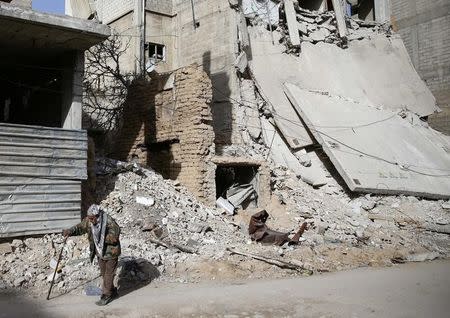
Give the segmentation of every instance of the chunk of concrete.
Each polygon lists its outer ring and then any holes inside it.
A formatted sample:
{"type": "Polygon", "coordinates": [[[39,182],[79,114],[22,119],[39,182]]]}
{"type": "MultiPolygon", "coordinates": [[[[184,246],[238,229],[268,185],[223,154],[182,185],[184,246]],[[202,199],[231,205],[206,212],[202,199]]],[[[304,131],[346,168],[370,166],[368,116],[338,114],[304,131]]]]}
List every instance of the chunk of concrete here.
{"type": "Polygon", "coordinates": [[[311,33],[309,36],[312,40],[317,42],[321,41],[325,41],[328,36],[330,36],[330,31],[324,28],[319,28],[319,29],[311,33]]]}
{"type": "Polygon", "coordinates": [[[300,41],[299,30],[297,26],[297,25],[296,13],[294,7],[293,0],[285,0],[284,5],[286,17],[288,28],[290,41],[293,46],[298,46],[300,45],[300,41]]]}
{"type": "Polygon", "coordinates": [[[235,68],[242,74],[244,73],[247,68],[248,64],[248,61],[247,56],[245,52],[241,52],[236,59],[234,63],[235,68]]]}
{"type": "Polygon", "coordinates": [[[303,125],[298,115],[292,107],[289,101],[283,91],[283,82],[295,80],[300,76],[299,71],[299,59],[293,55],[284,54],[285,47],[279,44],[280,36],[279,32],[274,32],[275,42],[272,46],[270,32],[263,27],[259,26],[256,27],[249,27],[249,33],[251,40],[253,52],[258,52],[258,54],[253,54],[252,58],[249,62],[250,69],[252,77],[260,93],[269,105],[275,121],[283,136],[287,141],[291,149],[300,149],[313,144],[311,137],[303,125]]]}
{"type": "Polygon", "coordinates": [[[150,197],[136,196],[136,203],[141,204],[147,206],[152,206],[156,203],[155,202],[154,198],[150,197]]]}
{"type": "Polygon", "coordinates": [[[304,181],[309,184],[316,187],[324,185],[327,183],[326,172],[317,164],[307,167],[303,166],[285,143],[273,125],[266,119],[262,117],[261,121],[263,129],[263,140],[266,145],[271,146],[270,155],[275,164],[288,168],[304,181]]]}
{"type": "Polygon", "coordinates": [[[11,245],[8,243],[1,243],[0,246],[0,255],[5,255],[13,252],[11,245]]]}
{"type": "Polygon", "coordinates": [[[308,28],[307,24],[300,22],[298,22],[297,26],[299,31],[303,34],[306,35],[308,34],[308,28]]]}

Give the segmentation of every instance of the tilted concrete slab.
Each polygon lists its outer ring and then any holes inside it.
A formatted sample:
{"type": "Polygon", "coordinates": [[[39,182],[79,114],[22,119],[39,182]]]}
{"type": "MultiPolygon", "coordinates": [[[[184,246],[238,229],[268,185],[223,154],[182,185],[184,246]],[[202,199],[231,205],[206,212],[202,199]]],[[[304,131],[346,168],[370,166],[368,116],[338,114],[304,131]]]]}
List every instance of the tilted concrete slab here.
{"type": "Polygon", "coordinates": [[[434,97],[426,85],[421,79],[414,68],[401,38],[397,35],[390,38],[380,35],[368,40],[354,41],[350,43],[348,49],[342,49],[334,45],[319,43],[315,45],[303,41],[299,67],[297,71],[298,77],[296,81],[288,81],[306,89],[319,90],[352,99],[369,106],[381,106],[386,109],[396,110],[404,107],[421,116],[427,116],[439,111],[434,97]]]}
{"type": "Polygon", "coordinates": [[[325,172],[319,164],[320,160],[315,153],[308,154],[314,157],[312,159],[313,164],[309,167],[303,166],[285,143],[274,126],[266,119],[262,117],[261,122],[263,130],[263,139],[265,144],[271,147],[270,155],[275,164],[289,169],[304,181],[313,186],[321,186],[327,184],[328,181],[325,172]]]}
{"type": "Polygon", "coordinates": [[[292,107],[289,101],[283,91],[283,83],[288,81],[293,82],[297,82],[299,75],[299,59],[295,56],[283,53],[285,47],[279,44],[279,32],[274,32],[275,45],[272,44],[270,32],[262,27],[248,27],[252,53],[249,57],[249,63],[251,72],[256,85],[263,98],[268,102],[273,110],[274,118],[278,127],[292,149],[298,149],[314,144],[308,132],[300,121],[299,116],[292,107]]]}
{"type": "Polygon", "coordinates": [[[369,107],[359,102],[339,96],[309,91],[292,84],[286,82],[285,91],[290,100],[345,181],[350,190],[359,192],[389,194],[405,194],[431,198],[450,198],[450,150],[449,146],[450,138],[436,132],[422,124],[418,118],[412,121],[399,116],[396,112],[369,107]]]}

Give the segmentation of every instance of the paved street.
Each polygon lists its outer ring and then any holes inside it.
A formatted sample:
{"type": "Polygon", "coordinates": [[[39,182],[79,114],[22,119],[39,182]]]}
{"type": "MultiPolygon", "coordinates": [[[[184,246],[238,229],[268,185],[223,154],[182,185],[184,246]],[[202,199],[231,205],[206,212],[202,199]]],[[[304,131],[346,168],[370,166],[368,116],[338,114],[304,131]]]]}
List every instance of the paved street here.
{"type": "Polygon", "coordinates": [[[320,275],[304,278],[252,282],[227,285],[210,284],[206,285],[178,285],[156,288],[151,284],[122,297],[106,307],[100,308],[93,304],[96,299],[92,297],[75,295],[65,295],[48,301],[44,300],[44,294],[40,300],[34,300],[34,304],[13,298],[2,297],[0,304],[2,311],[0,317],[25,317],[30,313],[47,317],[225,317],[230,318],[237,317],[446,317],[450,311],[450,260],[429,263],[409,264],[383,269],[364,268],[352,271],[320,275]]]}

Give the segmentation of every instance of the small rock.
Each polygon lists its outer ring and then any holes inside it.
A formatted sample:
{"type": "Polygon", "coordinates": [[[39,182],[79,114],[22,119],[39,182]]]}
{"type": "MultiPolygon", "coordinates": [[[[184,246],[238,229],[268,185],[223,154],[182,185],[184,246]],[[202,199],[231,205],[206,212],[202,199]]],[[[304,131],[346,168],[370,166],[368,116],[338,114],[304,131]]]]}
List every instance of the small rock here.
{"type": "Polygon", "coordinates": [[[309,39],[310,38],[314,41],[318,42],[321,41],[325,41],[325,40],[329,35],[330,37],[330,31],[324,28],[320,28],[320,29],[313,32],[309,35],[309,39]]]}
{"type": "Polygon", "coordinates": [[[0,255],[5,255],[13,252],[11,245],[8,243],[3,243],[1,244],[0,245],[0,255]]]}
{"type": "Polygon", "coordinates": [[[374,201],[364,201],[361,206],[364,210],[369,211],[375,208],[377,203],[374,201]]]}
{"type": "Polygon", "coordinates": [[[356,237],[360,238],[364,238],[365,237],[364,233],[364,229],[363,228],[359,228],[355,230],[355,233],[356,237]]]}
{"type": "Polygon", "coordinates": [[[308,33],[308,29],[306,24],[301,22],[298,23],[298,28],[301,33],[305,35],[309,34],[308,33]]]}
{"type": "Polygon", "coordinates": [[[430,260],[433,260],[439,257],[439,254],[435,252],[431,252],[427,253],[413,254],[407,256],[406,259],[407,261],[412,262],[422,262],[430,260]]]}
{"type": "Polygon", "coordinates": [[[13,251],[17,251],[16,250],[21,248],[25,246],[22,240],[14,239],[10,245],[13,251]]]}
{"type": "Polygon", "coordinates": [[[20,278],[15,279],[13,283],[13,285],[14,287],[18,287],[22,285],[26,280],[24,277],[20,277],[20,278]]]}
{"type": "Polygon", "coordinates": [[[450,201],[449,201],[442,203],[442,208],[448,210],[450,210],[450,201]]]}
{"type": "Polygon", "coordinates": [[[154,198],[150,197],[136,196],[136,203],[141,204],[147,206],[152,206],[156,203],[155,202],[154,198]]]}

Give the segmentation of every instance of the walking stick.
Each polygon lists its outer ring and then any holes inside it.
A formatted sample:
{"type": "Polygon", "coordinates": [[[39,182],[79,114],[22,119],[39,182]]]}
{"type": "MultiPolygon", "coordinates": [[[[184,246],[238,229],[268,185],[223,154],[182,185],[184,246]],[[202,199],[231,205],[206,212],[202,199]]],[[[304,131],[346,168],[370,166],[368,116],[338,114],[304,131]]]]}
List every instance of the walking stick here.
{"type": "Polygon", "coordinates": [[[67,236],[64,238],[63,245],[59,254],[59,255],[55,269],[51,283],[48,293],[47,298],[45,299],[49,300],[50,298],[51,291],[54,284],[55,277],[58,269],[58,267],[62,257],[63,250],[65,246],[68,236],[67,236]]]}

